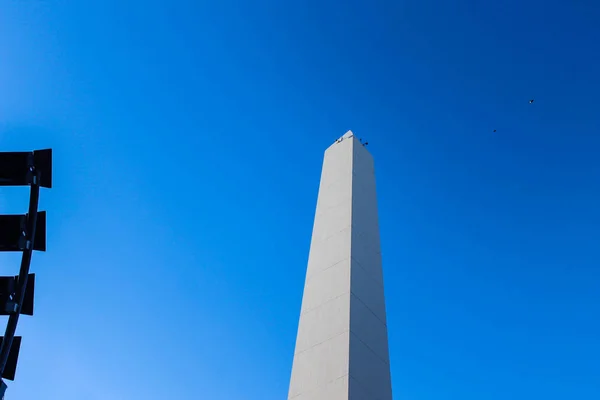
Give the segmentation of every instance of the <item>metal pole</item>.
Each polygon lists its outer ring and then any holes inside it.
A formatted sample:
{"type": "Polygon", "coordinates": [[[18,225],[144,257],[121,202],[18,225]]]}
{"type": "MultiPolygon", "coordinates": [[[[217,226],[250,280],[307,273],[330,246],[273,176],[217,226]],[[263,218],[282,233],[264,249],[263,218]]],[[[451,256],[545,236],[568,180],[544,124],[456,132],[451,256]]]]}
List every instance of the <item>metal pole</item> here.
{"type": "Polygon", "coordinates": [[[33,245],[36,231],[39,199],[40,179],[40,172],[34,169],[32,171],[33,177],[30,189],[30,195],[29,210],[26,223],[27,236],[23,253],[20,269],[16,294],[16,309],[10,314],[0,352],[0,378],[4,372],[15,333],[25,293],[33,249],[33,245]]]}

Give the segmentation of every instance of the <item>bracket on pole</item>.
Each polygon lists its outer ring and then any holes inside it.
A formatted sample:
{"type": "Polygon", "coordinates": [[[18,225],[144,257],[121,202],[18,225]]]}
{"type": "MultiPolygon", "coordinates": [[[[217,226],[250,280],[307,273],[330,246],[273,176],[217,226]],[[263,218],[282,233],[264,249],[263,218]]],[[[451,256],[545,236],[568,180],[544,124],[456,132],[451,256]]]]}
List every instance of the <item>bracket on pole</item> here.
{"type": "MultiPolygon", "coordinates": [[[[16,371],[17,364],[21,343],[22,336],[15,336],[12,341],[12,343],[4,370],[2,374],[2,378],[10,380],[14,380],[16,371]]],[[[0,346],[4,340],[4,337],[0,337],[0,346]]]]}
{"type": "MultiPolygon", "coordinates": [[[[0,315],[9,315],[18,311],[17,295],[17,291],[19,287],[19,276],[5,276],[0,278],[0,315]]],[[[25,292],[20,310],[20,314],[33,315],[34,307],[35,274],[31,273],[28,276],[25,292]]]]}
{"type": "Polygon", "coordinates": [[[31,152],[0,152],[0,186],[26,186],[32,184],[36,184],[42,187],[52,188],[52,149],[46,149],[44,150],[38,150],[31,152]],[[40,172],[40,181],[36,182],[36,174],[31,173],[34,169],[40,172]]]}
{"type": "MultiPolygon", "coordinates": [[[[0,215],[0,252],[7,251],[18,251],[29,250],[30,242],[29,238],[30,236],[27,231],[27,222],[28,214],[18,215],[0,215]]],[[[33,250],[42,251],[46,250],[46,211],[39,211],[37,214],[37,219],[34,244],[33,250]]]]}

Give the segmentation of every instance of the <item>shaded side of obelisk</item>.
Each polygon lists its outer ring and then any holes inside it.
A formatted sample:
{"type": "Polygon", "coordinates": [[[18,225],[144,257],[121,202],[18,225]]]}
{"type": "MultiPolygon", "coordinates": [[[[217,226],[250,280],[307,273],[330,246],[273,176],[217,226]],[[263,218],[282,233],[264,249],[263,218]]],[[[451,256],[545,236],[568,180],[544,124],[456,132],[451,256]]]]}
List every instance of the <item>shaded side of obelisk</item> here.
{"type": "Polygon", "coordinates": [[[373,158],[356,137],[349,131],[326,150],[323,164],[294,357],[288,400],[392,400],[385,304],[373,158]]]}

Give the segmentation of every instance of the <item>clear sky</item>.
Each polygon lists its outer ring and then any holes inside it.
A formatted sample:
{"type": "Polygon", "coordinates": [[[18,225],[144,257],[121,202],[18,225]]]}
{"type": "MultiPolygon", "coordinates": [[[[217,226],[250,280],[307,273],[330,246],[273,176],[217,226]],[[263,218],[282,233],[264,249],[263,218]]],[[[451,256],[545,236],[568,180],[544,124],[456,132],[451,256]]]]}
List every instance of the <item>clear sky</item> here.
{"type": "MultiPolygon", "coordinates": [[[[34,255],[32,270],[37,273],[35,317],[22,317],[18,332],[24,336],[16,379],[7,393],[10,399],[80,400],[85,399],[282,400],[287,394],[323,151],[349,128],[369,142],[376,164],[394,394],[397,400],[600,399],[600,24],[599,1],[444,1],[416,0],[383,2],[277,1],[117,1],[1,0],[0,5],[0,151],[54,148],[55,187],[42,193],[41,207],[48,211],[48,252],[34,255]]],[[[27,189],[1,189],[0,213],[25,213],[27,189]]],[[[14,274],[18,268],[18,255],[0,255],[1,274],[14,274]]]]}

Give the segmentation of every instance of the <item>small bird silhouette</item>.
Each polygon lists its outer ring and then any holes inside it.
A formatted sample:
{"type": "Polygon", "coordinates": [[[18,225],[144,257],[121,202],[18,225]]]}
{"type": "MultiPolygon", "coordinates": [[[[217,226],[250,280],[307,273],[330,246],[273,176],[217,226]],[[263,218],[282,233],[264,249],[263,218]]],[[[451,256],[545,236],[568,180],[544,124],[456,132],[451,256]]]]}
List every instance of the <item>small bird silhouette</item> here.
{"type": "Polygon", "coordinates": [[[496,130],[495,128],[493,131],[494,133],[498,131],[496,130]]]}
{"type": "Polygon", "coordinates": [[[529,99],[529,104],[531,104],[535,101],[532,99],[530,101],[529,99]]]}

